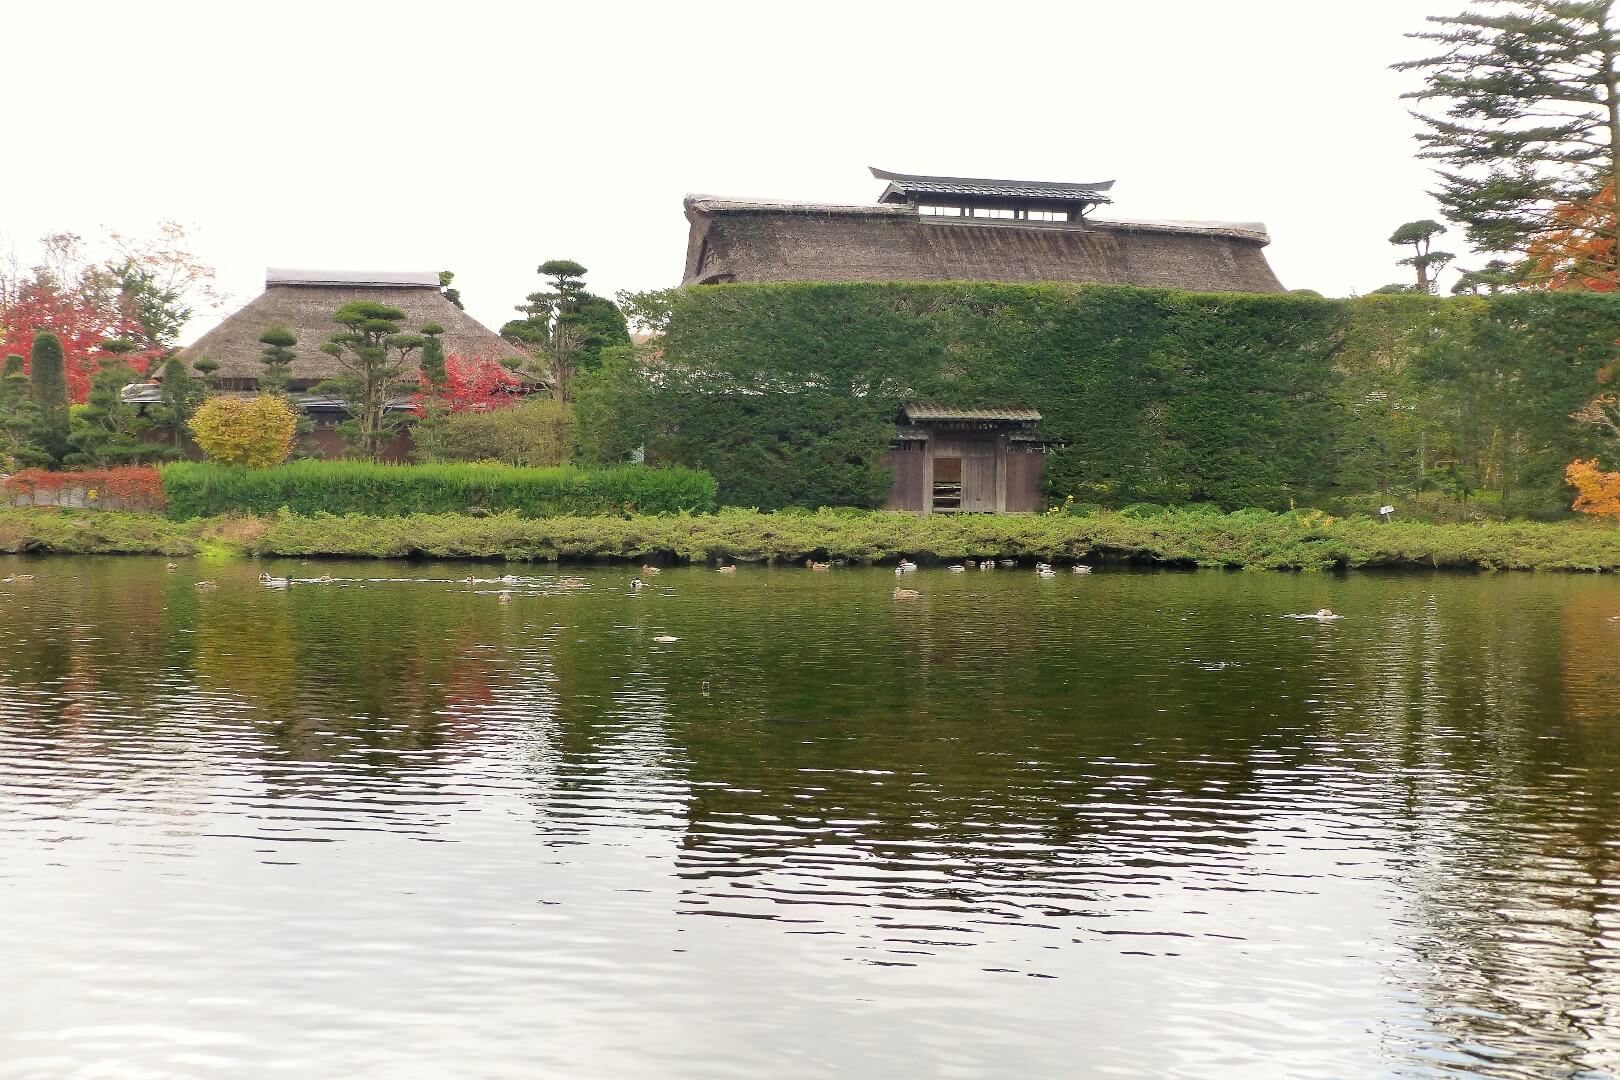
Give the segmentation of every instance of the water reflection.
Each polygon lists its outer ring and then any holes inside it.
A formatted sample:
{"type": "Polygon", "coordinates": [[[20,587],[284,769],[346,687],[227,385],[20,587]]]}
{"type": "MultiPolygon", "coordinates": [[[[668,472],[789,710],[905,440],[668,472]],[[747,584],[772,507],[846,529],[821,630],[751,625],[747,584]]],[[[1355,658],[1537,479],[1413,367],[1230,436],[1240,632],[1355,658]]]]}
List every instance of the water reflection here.
{"type": "Polygon", "coordinates": [[[270,572],[340,580],[276,591],[258,586],[259,567],[84,559],[31,563],[37,579],[0,597],[0,948],[14,961],[0,1037],[0,1077],[127,1075],[447,1075],[474,1059],[492,1075],[667,1076],[1285,1075],[1384,1076],[1600,1076],[1620,1068],[1615,855],[1620,848],[1615,695],[1620,592],[1610,580],[1538,577],[1163,575],[920,575],[921,601],[895,605],[890,574],[673,571],[634,594],[626,571],[592,570],[579,591],[536,569],[500,604],[494,589],[458,584],[465,567],[279,564],[270,572]],[[1348,615],[1330,625],[1278,618],[1325,605],[1348,615]]]}

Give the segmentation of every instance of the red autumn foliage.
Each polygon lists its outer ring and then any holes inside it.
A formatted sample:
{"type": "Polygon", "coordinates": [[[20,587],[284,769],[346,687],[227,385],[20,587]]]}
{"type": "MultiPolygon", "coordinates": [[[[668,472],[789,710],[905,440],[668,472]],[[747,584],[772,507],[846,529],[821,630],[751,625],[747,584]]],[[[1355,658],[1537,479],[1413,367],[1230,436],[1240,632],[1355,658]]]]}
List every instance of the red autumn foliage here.
{"type": "MultiPolygon", "coordinates": [[[[437,397],[452,412],[477,411],[487,412],[514,404],[519,400],[517,389],[522,385],[519,377],[497,362],[477,358],[465,359],[456,354],[448,354],[446,358],[447,385],[437,397]]],[[[423,390],[412,399],[415,406],[419,411],[433,395],[431,385],[424,374],[419,382],[423,390]]]]}
{"type": "MultiPolygon", "coordinates": [[[[24,357],[26,371],[35,335],[43,330],[55,333],[62,341],[70,401],[82,404],[88,397],[90,378],[109,357],[99,352],[100,344],[110,339],[133,336],[140,329],[133,319],[122,312],[117,304],[34,284],[0,310],[0,356],[15,353],[24,357]]],[[[145,373],[158,355],[156,349],[127,353],[123,361],[140,373],[145,373]]]]}
{"type": "Polygon", "coordinates": [[[38,492],[56,493],[81,488],[97,493],[98,498],[114,497],[127,505],[139,504],[154,510],[164,508],[166,501],[160,474],[157,469],[145,466],[124,467],[66,472],[26,469],[11,475],[0,482],[0,490],[12,495],[34,496],[38,492]]]}

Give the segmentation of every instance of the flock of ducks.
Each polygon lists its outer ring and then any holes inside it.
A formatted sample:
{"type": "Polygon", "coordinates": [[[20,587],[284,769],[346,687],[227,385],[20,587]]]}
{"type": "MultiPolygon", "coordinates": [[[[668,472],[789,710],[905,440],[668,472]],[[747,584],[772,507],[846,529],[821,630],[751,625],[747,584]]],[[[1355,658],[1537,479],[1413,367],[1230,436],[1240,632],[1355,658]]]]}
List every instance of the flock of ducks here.
{"type": "MultiPolygon", "coordinates": [[[[262,586],[284,590],[294,584],[332,584],[336,581],[329,574],[316,578],[295,578],[262,572],[257,579],[262,586]]],[[[947,566],[949,572],[965,572],[970,569],[987,570],[1018,565],[1015,559],[965,561],[947,566]]],[[[459,581],[465,585],[488,584],[516,585],[525,583],[525,579],[510,574],[491,579],[469,576],[459,581]]],[[[1282,616],[1290,619],[1328,622],[1344,618],[1327,607],[1313,612],[1282,616]]],[[[554,587],[572,590],[589,589],[589,582],[577,577],[565,577],[557,580],[554,587]]],[[[916,588],[895,587],[892,593],[894,601],[918,600],[922,594],[916,588]]],[[[825,572],[833,566],[845,566],[845,560],[830,560],[822,563],[808,558],[804,565],[813,572],[825,572]]],[[[912,574],[920,569],[916,563],[902,557],[895,569],[896,575],[912,574]]],[[[35,574],[13,574],[0,580],[0,584],[18,584],[34,581],[35,574]]],[[[1050,563],[1035,563],[1035,573],[1039,578],[1055,577],[1058,573],[1050,563]]],[[[200,579],[194,584],[197,591],[213,591],[219,588],[218,582],[200,579]]],[[[509,588],[497,593],[497,603],[505,605],[513,603],[513,594],[509,588]]],[[[649,564],[641,567],[641,573],[648,577],[662,574],[662,568],[649,564]]],[[[630,589],[637,592],[649,586],[642,576],[631,579],[630,589]]],[[[1091,574],[1092,566],[1076,563],[1070,568],[1074,574],[1091,574]]],[[[717,567],[718,574],[735,574],[737,569],[735,563],[717,567]]],[[[172,573],[178,569],[177,563],[169,562],[165,568],[172,573]]],[[[679,640],[666,635],[653,639],[662,642],[679,640]]]]}

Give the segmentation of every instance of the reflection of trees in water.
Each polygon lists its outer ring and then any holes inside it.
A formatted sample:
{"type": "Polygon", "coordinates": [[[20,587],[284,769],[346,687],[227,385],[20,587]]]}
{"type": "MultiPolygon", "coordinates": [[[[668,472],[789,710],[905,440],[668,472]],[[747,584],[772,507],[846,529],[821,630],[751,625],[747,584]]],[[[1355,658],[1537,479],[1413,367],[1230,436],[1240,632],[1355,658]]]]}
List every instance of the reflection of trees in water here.
{"type": "Polygon", "coordinates": [[[675,651],[653,642],[676,600],[668,596],[618,596],[612,579],[597,581],[598,594],[573,593],[555,600],[556,621],[535,649],[527,682],[545,678],[550,696],[544,743],[533,754],[531,800],[536,804],[537,823],[548,844],[583,843],[599,828],[675,829],[687,796],[681,750],[672,743],[666,725],[673,688],[690,680],[694,692],[697,685],[692,658],[702,654],[701,638],[695,636],[675,651]]]}
{"type": "Polygon", "coordinates": [[[1132,878],[1144,882],[1177,876],[1224,883],[1252,844],[1275,775],[1317,760],[1309,745],[1258,741],[1255,725],[1301,725],[1308,714],[1304,699],[1276,701],[1274,672],[1222,662],[1252,622],[1249,611],[1202,610],[1190,622],[1185,607],[1147,613],[1163,632],[1140,636],[1139,586],[1092,589],[1083,606],[1010,582],[970,583],[929,575],[922,600],[896,605],[880,586],[812,585],[778,575],[770,602],[722,610],[712,637],[690,650],[696,660],[671,676],[672,711],[689,754],[693,793],[680,867],[698,893],[752,877],[776,877],[782,888],[872,905],[918,901],[1020,905],[1057,913],[1080,909],[1132,878]],[[703,678],[713,682],[710,699],[696,693],[703,678]]]}
{"type": "MultiPolygon", "coordinates": [[[[1509,579],[1482,590],[1470,580],[1437,582],[1430,596],[1401,605],[1386,621],[1382,645],[1360,649],[1368,724],[1381,762],[1376,774],[1401,827],[1391,834],[1396,882],[1414,925],[1404,939],[1403,977],[1418,993],[1427,1024],[1445,1040],[1444,1051],[1508,1066],[1513,1061],[1534,1061],[1538,1070],[1613,1067],[1620,1052],[1612,1001],[1611,948],[1603,941],[1617,931],[1614,855],[1620,837],[1615,709],[1600,717],[1592,687],[1612,680],[1612,652],[1595,652],[1585,646],[1603,629],[1593,623],[1618,609],[1608,584],[1570,580],[1554,586],[1509,579]]],[[[1393,1034],[1396,1053],[1409,1041],[1432,1042],[1393,1034]]]]}

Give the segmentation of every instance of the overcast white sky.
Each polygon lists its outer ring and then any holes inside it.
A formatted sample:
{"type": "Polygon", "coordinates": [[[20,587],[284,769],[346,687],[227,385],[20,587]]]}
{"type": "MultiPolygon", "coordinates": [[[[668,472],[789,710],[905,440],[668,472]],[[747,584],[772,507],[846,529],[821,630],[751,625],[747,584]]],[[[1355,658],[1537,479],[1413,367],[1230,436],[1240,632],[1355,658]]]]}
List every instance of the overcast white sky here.
{"type": "MultiPolygon", "coordinates": [[[[871,203],[882,188],[865,166],[921,173],[1082,181],[1115,179],[1113,216],[1264,220],[1274,238],[1267,255],[1286,286],[1343,296],[1406,278],[1385,238],[1402,221],[1438,215],[1400,92],[1416,80],[1387,69],[1416,48],[1401,33],[1465,6],[1462,0],[1202,0],[946,3],[906,7],[837,2],[527,3],[279,0],[267,3],[59,2],[5,6],[8,165],[0,176],[0,240],[28,256],[35,237],[52,230],[148,232],[163,217],[184,222],[238,304],[258,294],[265,266],[365,269],[453,269],[472,313],[494,326],[539,282],[533,268],[554,256],[584,262],[595,292],[674,285],[681,275],[687,231],[680,202],[687,191],[871,203]]],[[[1460,235],[1441,245],[1465,255],[1460,235]]]]}

